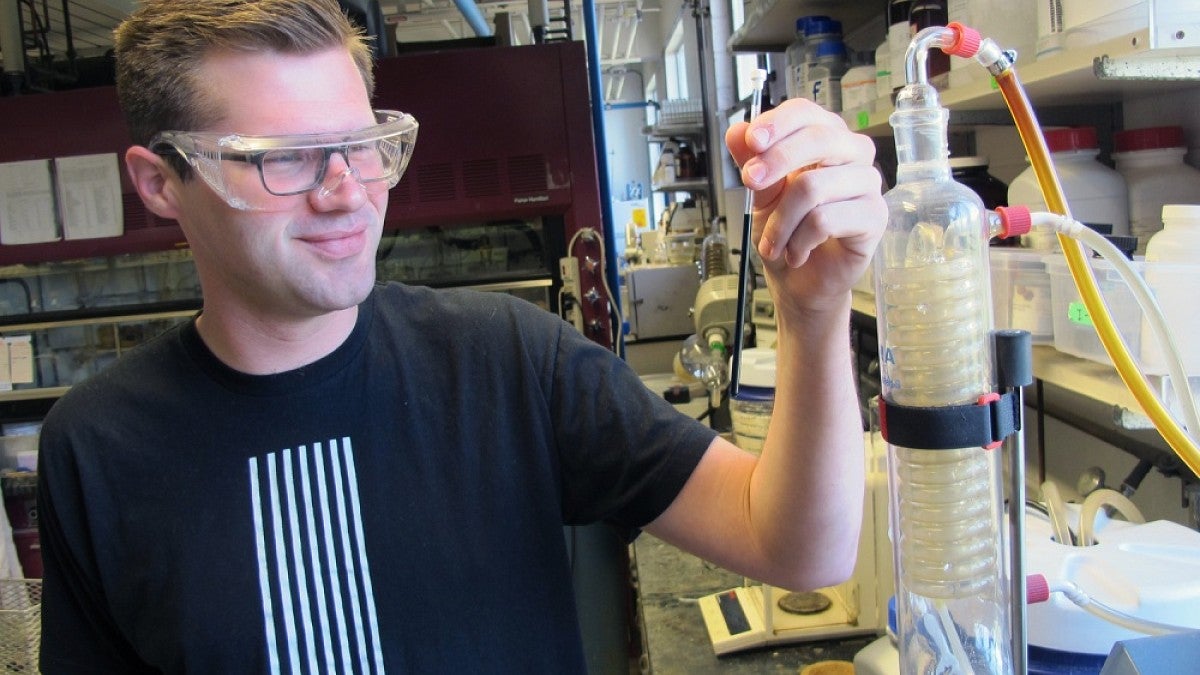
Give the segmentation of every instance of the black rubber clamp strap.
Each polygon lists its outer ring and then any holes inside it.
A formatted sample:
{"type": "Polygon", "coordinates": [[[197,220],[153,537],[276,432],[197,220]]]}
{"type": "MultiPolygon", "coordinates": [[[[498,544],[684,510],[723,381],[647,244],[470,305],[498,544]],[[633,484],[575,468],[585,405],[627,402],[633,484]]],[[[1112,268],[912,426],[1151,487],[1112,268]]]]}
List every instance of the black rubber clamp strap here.
{"type": "Polygon", "coordinates": [[[994,392],[982,395],[976,404],[932,407],[916,407],[897,404],[880,397],[879,418],[883,438],[890,444],[906,448],[937,450],[977,447],[994,450],[1008,436],[1021,428],[1016,396],[1012,393],[999,394],[994,392]]]}

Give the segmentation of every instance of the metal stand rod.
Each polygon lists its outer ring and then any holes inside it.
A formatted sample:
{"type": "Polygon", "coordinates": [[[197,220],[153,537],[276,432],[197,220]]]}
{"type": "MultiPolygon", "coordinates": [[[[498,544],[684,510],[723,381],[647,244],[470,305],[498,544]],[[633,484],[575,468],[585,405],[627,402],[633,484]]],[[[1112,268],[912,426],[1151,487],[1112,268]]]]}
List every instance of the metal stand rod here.
{"type": "Polygon", "coordinates": [[[993,334],[998,388],[1012,393],[1015,400],[1016,430],[1005,439],[1003,447],[1008,453],[1010,478],[1009,501],[1009,562],[1011,589],[1011,609],[1013,673],[1025,675],[1028,667],[1025,562],[1025,464],[1023,387],[1033,383],[1031,337],[1028,331],[1014,330],[1000,330],[993,334]]]}
{"type": "Polygon", "coordinates": [[[1025,504],[1026,500],[1025,481],[1023,423],[1023,391],[1018,387],[1014,392],[1018,408],[1018,415],[1022,422],[1021,428],[1009,438],[1005,445],[1009,454],[1010,480],[1009,520],[1010,524],[1010,563],[1012,592],[1012,648],[1015,674],[1024,675],[1027,671],[1027,631],[1025,566],[1024,562],[1025,542],[1025,504]]]}

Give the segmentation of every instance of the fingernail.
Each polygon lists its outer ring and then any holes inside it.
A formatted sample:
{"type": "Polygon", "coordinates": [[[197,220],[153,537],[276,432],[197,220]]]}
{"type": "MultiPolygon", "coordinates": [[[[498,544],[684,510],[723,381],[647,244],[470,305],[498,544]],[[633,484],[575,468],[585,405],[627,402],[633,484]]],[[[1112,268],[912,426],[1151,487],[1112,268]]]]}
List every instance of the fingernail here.
{"type": "Polygon", "coordinates": [[[771,133],[769,129],[760,127],[752,131],[751,135],[758,145],[760,147],[766,146],[771,141],[771,133]]]}
{"type": "Polygon", "coordinates": [[[756,160],[752,160],[745,165],[745,170],[752,182],[757,183],[761,181],[765,177],[767,170],[763,163],[756,160]]]}

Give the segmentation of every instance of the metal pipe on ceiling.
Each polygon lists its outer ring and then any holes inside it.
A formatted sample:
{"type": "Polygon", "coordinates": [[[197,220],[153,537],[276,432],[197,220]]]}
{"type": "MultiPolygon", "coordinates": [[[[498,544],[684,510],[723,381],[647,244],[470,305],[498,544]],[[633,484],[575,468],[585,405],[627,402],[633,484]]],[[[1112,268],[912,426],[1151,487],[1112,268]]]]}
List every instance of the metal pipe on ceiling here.
{"type": "Polygon", "coordinates": [[[454,0],[454,3],[477,36],[482,37],[487,37],[491,36],[493,32],[482,12],[474,0],[454,0]]]}

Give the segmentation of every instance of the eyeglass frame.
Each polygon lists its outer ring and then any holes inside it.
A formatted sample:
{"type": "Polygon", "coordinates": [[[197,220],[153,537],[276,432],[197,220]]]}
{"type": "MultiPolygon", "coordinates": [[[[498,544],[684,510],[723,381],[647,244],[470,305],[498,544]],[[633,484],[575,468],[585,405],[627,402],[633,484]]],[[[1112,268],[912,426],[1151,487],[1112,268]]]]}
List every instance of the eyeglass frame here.
{"type": "Polygon", "coordinates": [[[214,175],[202,162],[202,156],[211,155],[199,149],[198,145],[207,144],[219,150],[216,160],[242,162],[256,166],[262,188],[272,196],[283,197],[301,195],[321,187],[327,175],[329,159],[335,154],[341,154],[354,178],[362,185],[386,181],[389,189],[397,184],[405,171],[412,154],[419,125],[414,116],[395,110],[377,109],[372,111],[378,121],[375,125],[350,132],[329,132],[272,136],[261,136],[216,132],[160,131],[148,144],[152,151],[169,159],[180,158],[232,207],[244,210],[257,210],[242,199],[232,195],[224,180],[214,175]],[[269,152],[284,149],[321,149],[323,156],[316,178],[307,188],[277,193],[268,186],[262,160],[269,152]],[[399,144],[404,149],[394,171],[379,177],[363,179],[355,169],[348,154],[351,147],[362,143],[407,135],[399,144]]]}

